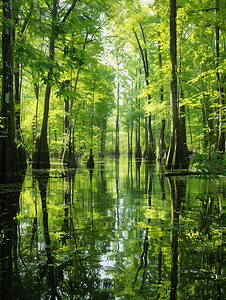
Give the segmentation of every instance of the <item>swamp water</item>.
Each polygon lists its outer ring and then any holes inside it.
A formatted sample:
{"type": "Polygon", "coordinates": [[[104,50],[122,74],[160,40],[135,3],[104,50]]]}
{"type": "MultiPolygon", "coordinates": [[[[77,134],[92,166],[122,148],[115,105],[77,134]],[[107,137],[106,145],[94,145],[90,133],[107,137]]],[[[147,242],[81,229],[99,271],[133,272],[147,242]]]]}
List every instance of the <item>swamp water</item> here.
{"type": "Polygon", "coordinates": [[[120,157],[119,161],[109,157],[96,164],[92,175],[82,163],[73,176],[63,177],[58,173],[63,171],[60,164],[52,163],[49,176],[36,176],[35,180],[30,169],[28,170],[22,187],[0,187],[1,209],[0,223],[1,229],[0,251],[1,267],[0,273],[1,287],[1,299],[99,299],[217,299],[226,299],[226,259],[225,255],[226,213],[226,180],[223,178],[219,180],[206,178],[198,179],[193,176],[173,177],[165,177],[160,166],[128,161],[126,157],[120,157]],[[11,201],[12,205],[7,205],[11,201]]]}

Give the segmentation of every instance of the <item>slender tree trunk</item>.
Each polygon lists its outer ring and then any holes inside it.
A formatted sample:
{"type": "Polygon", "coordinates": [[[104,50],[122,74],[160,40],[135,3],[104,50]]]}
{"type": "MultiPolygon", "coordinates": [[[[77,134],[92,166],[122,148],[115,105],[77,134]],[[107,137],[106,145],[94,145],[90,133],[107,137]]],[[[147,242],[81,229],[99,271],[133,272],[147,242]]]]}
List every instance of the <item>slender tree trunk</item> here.
{"type": "MultiPolygon", "coordinates": [[[[46,86],[45,96],[44,111],[43,120],[40,139],[38,142],[38,147],[37,151],[34,155],[33,164],[33,168],[38,169],[50,169],[50,161],[48,144],[47,139],[48,118],[49,114],[49,105],[52,86],[53,71],[53,67],[51,65],[49,68],[47,85],[46,86]]],[[[56,23],[57,16],[58,4],[59,0],[53,0],[52,13],[52,28],[50,40],[49,51],[49,56],[50,60],[54,61],[55,45],[55,41],[58,35],[58,26],[61,25],[56,23]]],[[[67,11],[64,17],[61,22],[62,23],[66,21],[69,15],[75,6],[78,0],[74,0],[73,2],[67,11]]]]}
{"type": "MultiPolygon", "coordinates": [[[[69,97],[67,96],[64,100],[64,125],[63,123],[64,129],[63,127],[64,131],[64,135],[67,135],[69,132],[69,111],[70,113],[69,106],[69,97]]],[[[69,87],[68,87],[70,83],[69,79],[68,81],[66,81],[63,87],[64,88],[66,88],[68,90],[69,87]]]]}
{"type": "Polygon", "coordinates": [[[91,139],[90,154],[89,158],[87,162],[87,168],[92,169],[94,168],[94,161],[92,152],[93,140],[93,135],[94,119],[94,103],[95,97],[96,81],[96,77],[97,67],[94,74],[93,91],[92,100],[91,117],[91,139]]]}
{"type": "Polygon", "coordinates": [[[164,119],[162,119],[161,122],[160,134],[159,139],[159,143],[158,145],[159,149],[158,160],[160,160],[160,161],[164,158],[166,150],[165,137],[166,120],[164,119]]]}
{"type": "Polygon", "coordinates": [[[21,117],[20,113],[21,101],[21,85],[22,75],[20,78],[20,71],[19,73],[20,68],[19,63],[17,63],[17,67],[15,73],[14,72],[15,84],[15,102],[17,106],[17,108],[15,112],[16,132],[16,139],[19,143],[18,147],[18,151],[20,160],[21,170],[25,171],[27,167],[26,156],[26,151],[23,145],[22,144],[21,123],[20,121],[21,117]]]}
{"type": "Polygon", "coordinates": [[[177,46],[176,25],[176,0],[170,0],[170,45],[171,67],[171,71],[170,94],[171,116],[171,135],[170,146],[166,162],[166,169],[187,169],[189,165],[189,161],[186,156],[185,148],[182,137],[179,119],[178,114],[177,91],[177,77],[176,73],[177,61],[177,49],[176,44],[177,46]]]}
{"type": "MultiPolygon", "coordinates": [[[[48,144],[47,139],[48,115],[49,117],[49,105],[51,92],[53,71],[53,67],[50,66],[49,69],[48,76],[48,80],[46,88],[45,96],[44,109],[43,121],[42,126],[40,140],[38,143],[38,149],[34,156],[33,167],[33,168],[38,169],[49,169],[50,167],[50,161],[48,144]]],[[[57,12],[58,0],[53,0],[52,17],[52,31],[50,39],[49,54],[49,56],[50,60],[54,61],[55,44],[56,34],[56,25],[55,20],[57,17],[57,12]]]]}
{"type": "Polygon", "coordinates": [[[130,141],[130,145],[131,157],[133,154],[133,121],[131,121],[131,127],[130,125],[131,130],[131,134],[130,132],[131,137],[130,141]]]}
{"type": "Polygon", "coordinates": [[[131,146],[130,139],[130,127],[129,125],[127,132],[127,137],[128,151],[128,157],[130,158],[132,154],[131,151],[130,144],[131,146]]]}
{"type": "MultiPolygon", "coordinates": [[[[137,159],[141,159],[142,157],[142,152],[140,144],[140,114],[139,114],[136,119],[136,141],[135,154],[135,158],[137,159]]],[[[140,100],[137,96],[136,101],[136,105],[138,110],[140,110],[140,100]]],[[[140,91],[140,79],[139,82],[139,87],[137,83],[136,84],[136,90],[139,89],[140,91]]],[[[141,74],[141,67],[140,69],[140,76],[141,74]]],[[[137,73],[137,70],[136,71],[137,73]]]]}
{"type": "Polygon", "coordinates": [[[188,118],[189,130],[190,135],[191,147],[193,146],[192,136],[191,127],[190,116],[189,107],[187,107],[187,114],[188,118]]]}
{"type": "MultiPolygon", "coordinates": [[[[16,65],[14,73],[15,87],[15,101],[17,108],[15,112],[16,135],[16,139],[18,142],[18,150],[20,161],[21,168],[24,172],[25,171],[27,167],[26,156],[26,151],[22,143],[22,138],[21,123],[20,121],[21,117],[20,113],[21,107],[21,97],[22,77],[22,68],[20,64],[20,59],[19,55],[15,52],[15,57],[16,65]]],[[[19,21],[18,10],[19,12],[18,1],[19,0],[15,0],[13,1],[16,5],[14,10],[14,14],[15,26],[18,25],[19,21]]],[[[15,44],[17,38],[16,35],[15,27],[14,26],[13,32],[14,40],[13,38],[15,44]]],[[[19,36],[23,34],[23,30],[18,34],[19,36]]],[[[26,27],[26,25],[25,25],[23,26],[24,30],[25,30],[24,26],[26,27]]],[[[31,9],[32,7],[33,3],[32,5],[31,3],[31,9]]]]}
{"type": "Polygon", "coordinates": [[[99,155],[100,157],[104,157],[105,153],[105,149],[106,137],[106,130],[107,122],[106,117],[104,113],[101,113],[101,120],[100,137],[100,144],[99,155]]]}
{"type": "MultiPolygon", "coordinates": [[[[219,48],[220,30],[218,25],[216,25],[216,50],[217,58],[215,66],[216,64],[216,77],[218,89],[219,97],[219,102],[220,106],[219,113],[219,128],[217,144],[217,150],[220,154],[224,154],[225,152],[225,129],[223,125],[223,123],[225,116],[223,111],[224,101],[224,90],[221,86],[221,80],[220,75],[218,70],[219,64],[220,55],[219,48]]],[[[219,11],[219,0],[216,0],[216,12],[218,15],[219,11]]]]}
{"type": "MultiPolygon", "coordinates": [[[[69,120],[69,123],[71,123],[71,127],[70,125],[69,129],[71,135],[72,133],[73,154],[74,156],[75,142],[74,135],[77,118],[78,113],[81,105],[81,101],[79,101],[77,111],[74,120],[73,128],[73,132],[71,133],[72,127],[72,120],[71,115],[68,116],[69,120]]],[[[79,79],[80,72],[83,64],[83,62],[82,62],[77,71],[73,92],[75,93],[77,91],[77,87],[79,79]]],[[[87,41],[89,33],[87,31],[86,34],[83,46],[82,52],[86,51],[85,50],[86,44],[87,46],[87,41]]],[[[71,99],[70,112],[68,107],[68,112],[72,113],[72,110],[74,102],[74,98],[72,96],[71,99]]],[[[71,83],[72,81],[72,68],[71,70],[71,83]]],[[[75,158],[74,159],[75,161],[75,158]]]]}
{"type": "Polygon", "coordinates": [[[36,99],[36,107],[35,122],[34,137],[34,142],[36,142],[37,138],[37,132],[38,122],[38,118],[39,102],[39,91],[40,93],[39,85],[40,84],[36,83],[35,82],[34,87],[36,99]]]}
{"type": "MultiPolygon", "coordinates": [[[[157,155],[157,159],[160,161],[162,160],[165,155],[166,148],[165,139],[165,124],[166,122],[164,118],[161,121],[161,126],[159,138],[158,144],[158,148],[159,150],[157,155]]],[[[160,75],[160,79],[162,79],[162,75],[161,71],[162,67],[162,58],[160,46],[160,42],[158,40],[158,51],[159,63],[160,75]]],[[[164,95],[163,97],[164,90],[163,83],[160,88],[160,99],[162,103],[164,100],[164,95]]],[[[159,36],[161,35],[159,34],[158,34],[159,36]]]]}
{"type": "MultiPolygon", "coordinates": [[[[149,163],[153,161],[155,158],[155,151],[154,147],[152,130],[151,121],[151,115],[150,113],[147,117],[146,124],[146,130],[145,139],[146,137],[145,146],[144,157],[149,163]]],[[[143,51],[140,41],[136,32],[135,29],[133,29],[137,42],[140,52],[142,58],[145,76],[145,78],[147,89],[149,86],[149,68],[147,52],[146,41],[142,24],[140,22],[140,27],[142,35],[144,46],[145,44],[145,48],[143,51]]],[[[150,98],[151,100],[150,94],[148,94],[148,103],[150,103],[150,98]]]]}
{"type": "Polygon", "coordinates": [[[202,107],[203,116],[203,120],[204,138],[204,144],[203,147],[205,148],[203,149],[208,151],[208,156],[210,157],[211,148],[211,144],[210,133],[211,132],[209,122],[208,116],[207,109],[206,99],[204,89],[202,76],[202,64],[201,62],[200,69],[200,81],[202,93],[202,102],[203,109],[202,107]]]}
{"type": "MultiPolygon", "coordinates": [[[[117,88],[117,107],[116,122],[116,139],[115,152],[115,156],[119,157],[120,153],[119,148],[119,90],[120,86],[119,82],[119,78],[118,77],[117,88]]],[[[119,72],[118,75],[119,77],[119,72]]]]}
{"type": "MultiPolygon", "coordinates": [[[[70,150],[69,147],[71,141],[69,141],[69,146],[68,143],[68,139],[71,134],[71,133],[69,134],[70,129],[69,124],[69,98],[67,95],[64,99],[64,108],[63,127],[63,139],[62,156],[63,164],[66,165],[67,165],[68,161],[69,151],[70,150]]],[[[63,82],[62,88],[68,91],[70,82],[70,80],[67,80],[63,82]]]]}

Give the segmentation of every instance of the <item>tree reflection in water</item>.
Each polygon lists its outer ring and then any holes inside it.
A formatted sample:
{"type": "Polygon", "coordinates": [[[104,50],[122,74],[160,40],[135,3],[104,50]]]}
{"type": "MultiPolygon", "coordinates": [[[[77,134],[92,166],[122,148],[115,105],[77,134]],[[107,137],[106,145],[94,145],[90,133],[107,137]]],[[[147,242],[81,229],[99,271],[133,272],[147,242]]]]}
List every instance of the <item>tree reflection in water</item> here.
{"type": "Polygon", "coordinates": [[[102,160],[91,174],[84,163],[73,175],[65,172],[65,176],[54,176],[55,171],[51,169],[50,173],[36,175],[34,180],[28,170],[23,189],[1,189],[1,243],[0,247],[1,263],[1,298],[13,300],[50,299],[167,299],[225,299],[225,245],[224,238],[226,230],[225,212],[225,180],[214,181],[200,180],[193,177],[166,177],[161,173],[162,167],[129,160],[104,158],[107,163],[102,160]],[[20,196],[20,213],[16,218],[17,210],[20,196]],[[39,186],[39,191],[36,191],[36,182],[39,186]]]}
{"type": "Polygon", "coordinates": [[[49,288],[46,295],[45,294],[46,299],[49,295],[52,299],[58,298],[56,299],[62,299],[57,290],[59,285],[59,281],[57,280],[60,278],[56,278],[55,264],[54,259],[52,253],[50,235],[49,231],[48,214],[46,199],[47,191],[47,186],[49,178],[49,173],[48,171],[41,173],[41,176],[38,172],[35,176],[39,184],[42,205],[43,221],[43,225],[45,241],[46,247],[45,245],[47,259],[46,264],[46,270],[47,284],[49,288]]]}
{"type": "Polygon", "coordinates": [[[1,265],[0,274],[0,291],[1,299],[16,299],[17,295],[15,293],[15,287],[20,287],[19,294],[24,292],[24,288],[21,283],[18,265],[17,241],[17,227],[17,221],[16,216],[19,212],[19,201],[20,195],[22,188],[22,182],[17,184],[1,185],[0,196],[0,228],[1,232],[0,247],[0,261],[1,265]]]}
{"type": "Polygon", "coordinates": [[[169,181],[171,194],[171,283],[170,300],[174,300],[176,299],[176,295],[178,278],[178,243],[179,223],[179,218],[181,211],[181,201],[185,202],[186,192],[186,177],[185,180],[179,180],[174,177],[169,177],[169,181]]]}

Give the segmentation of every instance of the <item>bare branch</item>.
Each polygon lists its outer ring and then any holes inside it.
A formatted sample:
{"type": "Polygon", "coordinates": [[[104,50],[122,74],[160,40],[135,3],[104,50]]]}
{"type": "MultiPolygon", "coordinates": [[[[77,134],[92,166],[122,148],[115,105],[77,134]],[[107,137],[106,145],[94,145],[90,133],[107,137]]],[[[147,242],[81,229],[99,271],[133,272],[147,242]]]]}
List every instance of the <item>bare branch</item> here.
{"type": "Polygon", "coordinates": [[[76,4],[79,0],[74,0],[71,6],[70,6],[63,19],[62,22],[65,22],[67,19],[69,15],[75,6],[76,4]]]}
{"type": "Polygon", "coordinates": [[[142,58],[143,64],[144,65],[145,77],[146,81],[148,78],[148,72],[146,63],[143,51],[138,37],[136,32],[134,28],[133,27],[133,31],[135,35],[138,45],[142,58]]]}

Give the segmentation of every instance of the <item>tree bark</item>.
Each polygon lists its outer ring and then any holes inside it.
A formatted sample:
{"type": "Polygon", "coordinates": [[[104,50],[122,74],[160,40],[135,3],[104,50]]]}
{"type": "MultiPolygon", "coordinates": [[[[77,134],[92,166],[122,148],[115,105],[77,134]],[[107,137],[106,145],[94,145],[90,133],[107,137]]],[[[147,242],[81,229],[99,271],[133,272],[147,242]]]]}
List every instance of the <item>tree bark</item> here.
{"type": "Polygon", "coordinates": [[[99,156],[101,158],[103,158],[105,154],[105,150],[106,134],[106,130],[107,124],[106,117],[104,113],[101,113],[101,117],[100,132],[100,139],[99,156]]]}
{"type": "MultiPolygon", "coordinates": [[[[37,146],[38,148],[37,152],[34,155],[33,168],[36,169],[49,169],[50,167],[50,161],[48,144],[47,139],[48,116],[49,114],[49,106],[52,82],[53,71],[53,67],[51,65],[49,68],[48,76],[48,80],[46,88],[45,96],[44,109],[43,121],[42,126],[40,140],[37,146]]],[[[57,12],[58,0],[53,0],[52,17],[52,30],[50,39],[49,52],[49,56],[50,60],[54,61],[55,43],[57,26],[54,22],[57,17],[57,12]]]]}
{"type": "MultiPolygon", "coordinates": [[[[152,130],[151,121],[151,115],[150,113],[147,117],[146,123],[145,144],[144,158],[150,163],[151,162],[155,159],[155,152],[154,147],[152,130]]],[[[142,49],[140,41],[136,32],[135,29],[133,29],[137,42],[141,56],[143,64],[145,76],[145,80],[147,88],[149,87],[149,67],[147,54],[146,41],[142,24],[140,22],[140,27],[145,48],[144,50],[142,49]]],[[[148,103],[150,103],[150,94],[148,94],[148,103]]]]}
{"type": "MultiPolygon", "coordinates": [[[[219,153],[220,154],[224,154],[225,152],[225,129],[223,125],[223,123],[225,116],[223,111],[224,101],[224,90],[221,86],[221,80],[220,75],[218,69],[219,65],[220,53],[219,48],[220,30],[218,25],[216,25],[216,50],[217,58],[215,66],[216,66],[216,77],[218,90],[219,96],[219,102],[220,106],[219,113],[219,128],[217,144],[217,150],[219,153]]],[[[218,15],[219,11],[219,0],[216,0],[216,12],[218,15]]]]}
{"type": "Polygon", "coordinates": [[[170,45],[171,67],[171,71],[170,94],[171,116],[171,135],[170,146],[166,162],[166,169],[187,169],[189,165],[189,160],[186,156],[185,148],[182,137],[179,119],[178,115],[177,92],[177,77],[176,73],[177,61],[177,43],[176,38],[177,40],[176,29],[176,0],[170,0],[170,45]]]}
{"type": "MultiPolygon", "coordinates": [[[[119,86],[120,86],[119,82],[119,78],[118,77],[117,90],[117,107],[116,122],[116,139],[115,152],[115,156],[119,157],[120,153],[119,148],[119,86]]],[[[118,75],[119,77],[119,72],[118,75]]]]}
{"type": "Polygon", "coordinates": [[[201,62],[200,69],[200,81],[202,94],[202,98],[203,104],[202,102],[203,109],[202,107],[203,123],[203,129],[205,130],[204,135],[203,149],[208,151],[208,155],[210,158],[211,146],[211,140],[210,133],[211,135],[211,130],[209,122],[207,107],[206,98],[204,90],[203,81],[202,76],[203,78],[202,69],[202,64],[201,62]]]}
{"type": "MultiPolygon", "coordinates": [[[[158,145],[158,151],[157,158],[160,162],[164,158],[166,150],[165,135],[165,126],[166,122],[164,118],[161,121],[161,125],[159,138],[158,145]]],[[[162,72],[161,74],[162,66],[162,57],[160,49],[160,43],[158,40],[158,51],[159,63],[160,75],[160,79],[162,79],[162,72]]],[[[160,88],[160,101],[163,102],[164,100],[163,94],[164,90],[163,83],[160,88]]],[[[160,36],[159,32],[158,35],[160,36]]]]}
{"type": "Polygon", "coordinates": [[[22,180],[19,155],[15,141],[14,107],[13,98],[13,30],[12,26],[13,22],[13,5],[12,0],[3,0],[3,20],[6,20],[3,24],[2,41],[2,58],[3,68],[2,91],[2,105],[1,116],[0,120],[1,124],[0,133],[0,183],[8,183],[17,182],[22,180]]]}
{"type": "MultiPolygon", "coordinates": [[[[139,114],[136,119],[136,141],[135,154],[135,158],[137,159],[141,159],[142,157],[142,152],[140,144],[140,114],[139,114]]],[[[138,110],[140,110],[140,100],[137,96],[136,98],[136,105],[138,110]]],[[[136,90],[139,89],[140,91],[140,79],[139,81],[139,85],[138,87],[136,82],[136,90]]],[[[141,74],[141,67],[140,69],[140,76],[141,74]]],[[[137,70],[136,71],[137,73],[137,70]]]]}
{"type": "MultiPolygon", "coordinates": [[[[68,137],[71,136],[71,133],[69,134],[70,129],[69,124],[69,112],[70,114],[69,105],[69,98],[67,95],[64,99],[64,107],[63,126],[63,142],[62,153],[62,157],[63,163],[66,165],[68,163],[69,149],[69,145],[71,141],[70,140],[68,145],[68,137]]],[[[62,88],[68,91],[70,82],[70,80],[63,81],[62,88]]]]}
{"type": "MultiPolygon", "coordinates": [[[[21,97],[22,75],[22,67],[20,63],[20,58],[19,56],[16,52],[15,55],[14,59],[16,63],[15,66],[14,76],[15,84],[15,95],[14,97],[16,106],[17,106],[15,113],[16,137],[15,135],[15,137],[18,143],[18,150],[21,168],[24,172],[26,170],[27,166],[26,155],[26,151],[23,144],[22,143],[22,136],[21,123],[20,121],[21,117],[20,112],[21,108],[20,103],[21,105],[21,97]]],[[[15,45],[17,39],[15,27],[19,24],[19,17],[18,13],[19,11],[19,7],[15,4],[14,15],[15,25],[13,31],[13,41],[15,45]]],[[[23,31],[19,32],[18,36],[22,36],[24,30],[25,30],[27,22],[23,22],[25,23],[23,26],[23,31]]],[[[17,4],[19,0],[14,0],[14,3],[17,4]]],[[[31,16],[29,15],[28,19],[31,16]]],[[[32,5],[31,3],[31,7],[32,9],[32,5]]]]}

